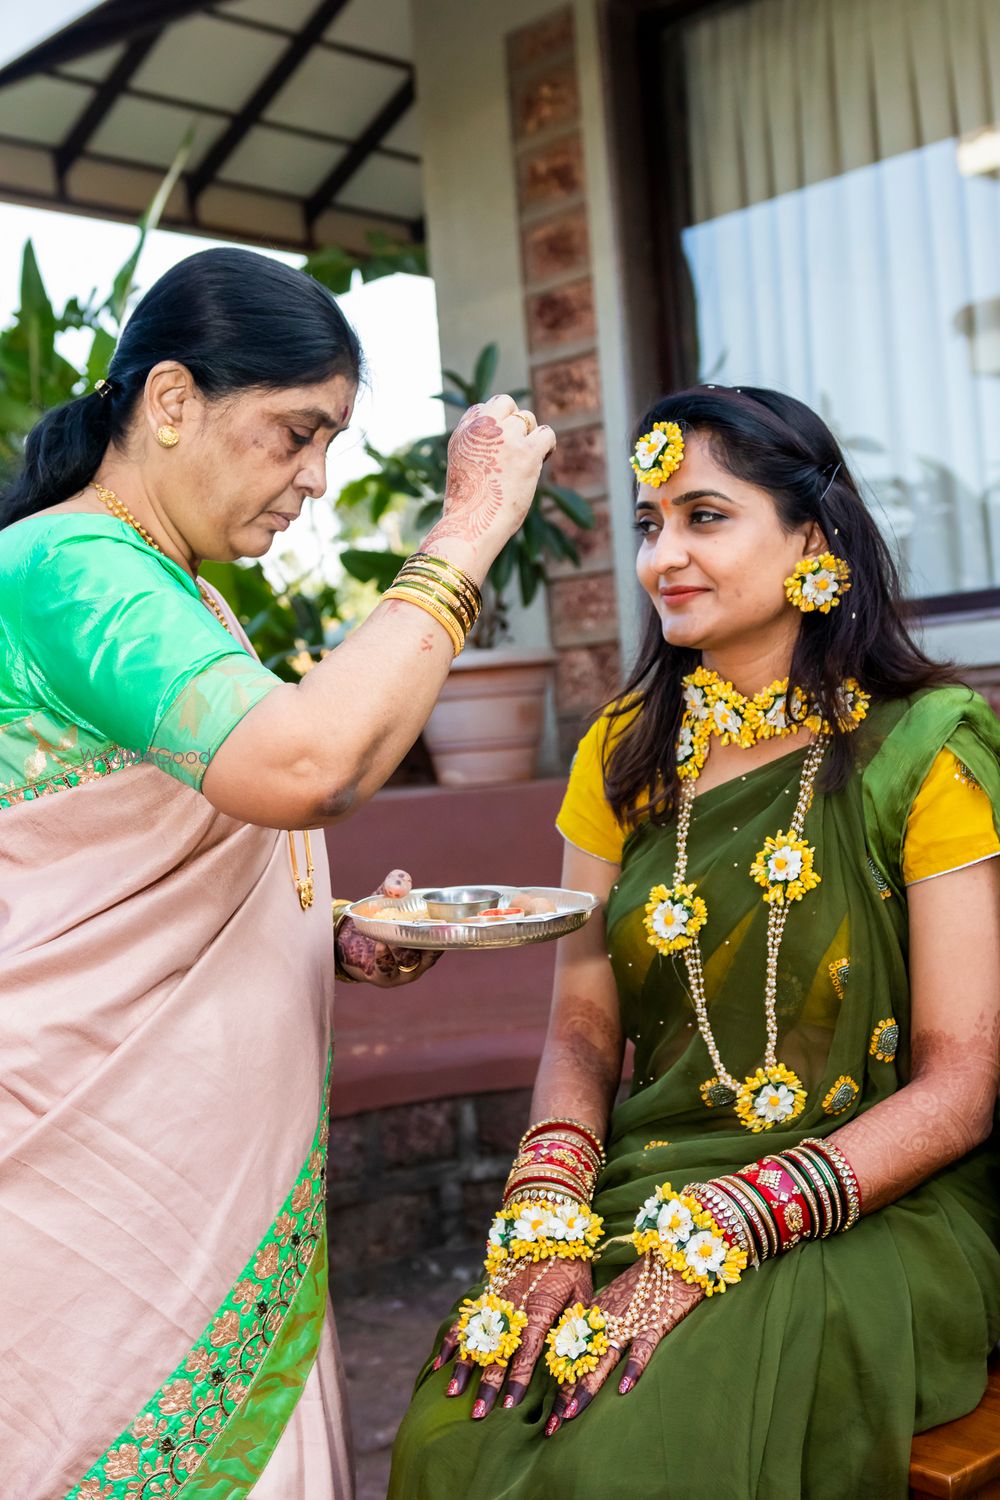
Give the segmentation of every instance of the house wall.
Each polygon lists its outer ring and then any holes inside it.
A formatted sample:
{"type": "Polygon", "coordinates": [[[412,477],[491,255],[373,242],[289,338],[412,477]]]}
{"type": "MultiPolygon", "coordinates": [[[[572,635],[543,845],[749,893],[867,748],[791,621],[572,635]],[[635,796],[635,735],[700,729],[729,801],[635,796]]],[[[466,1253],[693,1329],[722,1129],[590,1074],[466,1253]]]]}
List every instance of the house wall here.
{"type": "Polygon", "coordinates": [[[482,344],[496,338],[502,345],[499,387],[532,385],[539,416],[555,427],[561,443],[552,467],[554,480],[579,489],[593,502],[598,525],[581,539],[582,569],[558,569],[549,596],[549,618],[539,609],[518,622],[518,637],[529,644],[549,636],[559,652],[556,697],[562,763],[585,717],[620,680],[619,641],[633,638],[635,601],[629,474],[621,452],[634,413],[625,373],[625,333],[620,294],[622,267],[611,187],[596,0],[552,6],[551,0],[513,0],[502,8],[468,4],[466,0],[414,0],[415,56],[420,89],[429,248],[437,292],[443,365],[468,369],[482,344]]]}

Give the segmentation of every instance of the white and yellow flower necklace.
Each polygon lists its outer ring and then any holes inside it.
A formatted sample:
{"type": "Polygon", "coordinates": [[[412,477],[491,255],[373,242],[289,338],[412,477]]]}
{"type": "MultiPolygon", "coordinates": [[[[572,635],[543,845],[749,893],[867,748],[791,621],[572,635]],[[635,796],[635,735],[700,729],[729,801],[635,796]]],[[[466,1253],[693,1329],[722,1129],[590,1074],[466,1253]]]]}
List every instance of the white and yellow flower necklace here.
{"type": "MultiPolygon", "coordinates": [[[[790,906],[821,882],[814,865],[816,851],[803,839],[805,817],[812,803],[815,780],[831,733],[830,725],[798,701],[789,715],[786,679],[749,699],[704,667],[684,678],[685,710],[677,748],[678,773],[683,783],[678,803],[677,852],[671,888],[661,884],[652,889],[645,908],[644,925],[649,943],[664,956],[683,953],[698,1025],[716,1073],[699,1090],[707,1107],[733,1104],[743,1126],[756,1133],[797,1117],[805,1109],[806,1093],[797,1075],[777,1060],[776,994],[779,951],[790,906]],[[789,829],[766,839],[748,872],[764,889],[764,901],[768,904],[767,963],[764,1002],[766,1042],[763,1066],[740,1082],[725,1068],[710,1024],[699,935],[709,912],[694,883],[686,884],[687,850],[696,783],[708,755],[712,737],[747,748],[763,740],[795,734],[804,724],[817,736],[806,753],[795,811],[789,829]]],[[[867,713],[870,698],[850,679],[842,689],[842,723],[855,729],[867,713]]]]}

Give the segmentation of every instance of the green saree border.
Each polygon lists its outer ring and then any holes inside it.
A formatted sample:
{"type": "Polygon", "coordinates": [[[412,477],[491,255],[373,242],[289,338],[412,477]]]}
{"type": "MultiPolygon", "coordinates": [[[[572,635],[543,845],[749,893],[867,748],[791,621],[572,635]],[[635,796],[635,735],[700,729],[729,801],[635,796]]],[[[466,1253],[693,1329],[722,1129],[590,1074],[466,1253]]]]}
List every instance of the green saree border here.
{"type": "Polygon", "coordinates": [[[259,1479],[304,1388],[320,1344],[327,1300],[326,1189],[330,1064],[328,1058],[321,1113],[310,1151],[277,1215],[201,1334],[138,1414],[65,1495],[66,1500],[242,1500],[259,1479]]]}

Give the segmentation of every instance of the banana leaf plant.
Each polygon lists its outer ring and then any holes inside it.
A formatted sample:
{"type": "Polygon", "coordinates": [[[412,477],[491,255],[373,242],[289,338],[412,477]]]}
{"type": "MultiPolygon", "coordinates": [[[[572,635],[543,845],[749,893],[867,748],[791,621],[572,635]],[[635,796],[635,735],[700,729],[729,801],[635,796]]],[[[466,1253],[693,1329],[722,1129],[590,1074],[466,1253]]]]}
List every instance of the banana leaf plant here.
{"type": "MultiPolygon", "coordinates": [[[[510,590],[516,584],[522,604],[529,605],[547,580],[547,567],[553,562],[580,563],[576,543],[559,522],[561,516],[579,529],[592,529],[595,520],[589,503],[574,490],[545,481],[539,485],[522,527],[498,555],[485,583],[483,611],[469,643],[485,649],[501,643],[509,633],[510,590]]],[[[390,512],[404,512],[406,539],[414,544],[441,516],[446,483],[448,433],[419,439],[387,455],[366,443],[366,451],[378,466],[374,472],[346,485],[335,502],[340,510],[364,511],[374,527],[390,512]]],[[[493,342],[480,351],[471,379],[446,369],[447,386],[438,399],[457,411],[487,400],[493,391],[500,350],[493,342]]],[[[340,558],[347,573],[364,582],[373,581],[381,589],[388,587],[408,553],[391,549],[347,548],[340,558]]],[[[527,390],[510,392],[519,403],[528,397],[527,390]]]]}

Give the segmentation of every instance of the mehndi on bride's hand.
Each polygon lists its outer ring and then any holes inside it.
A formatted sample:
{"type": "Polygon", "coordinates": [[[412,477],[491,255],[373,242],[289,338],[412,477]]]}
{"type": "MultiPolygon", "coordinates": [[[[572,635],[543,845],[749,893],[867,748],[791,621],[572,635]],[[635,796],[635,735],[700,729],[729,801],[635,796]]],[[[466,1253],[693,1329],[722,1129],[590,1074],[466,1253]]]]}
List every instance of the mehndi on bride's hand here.
{"type": "MultiPolygon", "coordinates": [[[[504,1289],[503,1296],[517,1307],[522,1307],[528,1318],[518,1346],[507,1364],[493,1363],[482,1369],[477,1399],[472,1408],[472,1419],[479,1420],[486,1416],[495,1404],[504,1380],[509,1380],[502,1406],[509,1408],[519,1404],[527,1388],[551,1327],[567,1307],[578,1301],[589,1301],[592,1295],[592,1273],[589,1261],[553,1259],[540,1263],[525,1261],[504,1289]]],[[[472,1361],[458,1357],[446,1394],[454,1397],[464,1392],[478,1366],[472,1361]]],[[[437,1370],[454,1355],[459,1343],[457,1320],[446,1336],[433,1366],[437,1370]]]]}
{"type": "MultiPolygon", "coordinates": [[[[628,1358],[617,1390],[623,1396],[633,1389],[662,1339],[706,1296],[699,1286],[689,1284],[672,1272],[667,1293],[659,1306],[651,1305],[649,1322],[639,1321],[639,1326],[630,1338],[616,1338],[613,1326],[609,1330],[609,1345],[593,1370],[574,1383],[562,1385],[544,1433],[548,1437],[554,1435],[562,1424],[582,1414],[619,1362],[628,1347],[628,1358]]],[[[636,1321],[635,1306],[644,1275],[648,1276],[649,1256],[644,1256],[608,1284],[592,1301],[610,1320],[636,1321]]]]}

